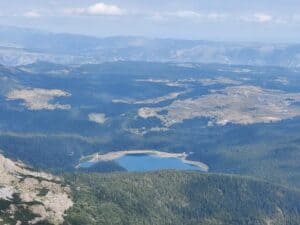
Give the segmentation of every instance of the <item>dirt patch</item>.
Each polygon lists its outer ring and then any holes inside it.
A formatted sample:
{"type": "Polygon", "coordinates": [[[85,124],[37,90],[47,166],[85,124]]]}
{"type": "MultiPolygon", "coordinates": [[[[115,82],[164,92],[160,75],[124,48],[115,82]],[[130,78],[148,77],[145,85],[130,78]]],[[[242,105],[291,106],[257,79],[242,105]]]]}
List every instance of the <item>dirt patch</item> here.
{"type": "Polygon", "coordinates": [[[71,94],[67,92],[61,90],[55,89],[45,89],[33,88],[35,89],[30,89],[14,90],[10,91],[7,96],[7,100],[21,100],[24,102],[23,104],[27,109],[32,110],[53,110],[57,109],[66,110],[70,109],[72,107],[70,105],[57,103],[52,103],[53,100],[58,97],[67,97],[71,96],[71,94]]]}

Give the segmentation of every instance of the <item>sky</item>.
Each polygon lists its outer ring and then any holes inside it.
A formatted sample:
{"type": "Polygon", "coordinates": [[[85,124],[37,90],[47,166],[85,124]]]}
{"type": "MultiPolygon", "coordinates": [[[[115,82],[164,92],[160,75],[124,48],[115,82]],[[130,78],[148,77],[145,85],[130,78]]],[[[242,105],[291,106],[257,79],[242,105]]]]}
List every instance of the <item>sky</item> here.
{"type": "Polygon", "coordinates": [[[0,0],[0,25],[32,28],[61,33],[73,33],[103,37],[112,36],[140,36],[160,38],[191,39],[230,41],[260,41],[283,42],[300,42],[300,0],[169,0],[116,0],[110,1],[100,0],[0,0]]]}

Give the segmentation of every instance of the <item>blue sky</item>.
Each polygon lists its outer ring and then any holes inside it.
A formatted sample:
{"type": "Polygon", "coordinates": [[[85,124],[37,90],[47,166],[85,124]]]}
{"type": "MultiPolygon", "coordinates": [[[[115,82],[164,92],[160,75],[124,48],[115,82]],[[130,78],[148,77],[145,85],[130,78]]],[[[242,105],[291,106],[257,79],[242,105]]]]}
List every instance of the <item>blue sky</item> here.
{"type": "Polygon", "coordinates": [[[300,0],[177,0],[168,1],[162,0],[117,0],[113,1],[75,0],[6,0],[0,2],[0,25],[9,25],[42,29],[55,32],[76,33],[97,36],[133,35],[162,38],[199,39],[214,40],[243,41],[300,42],[300,0]]]}

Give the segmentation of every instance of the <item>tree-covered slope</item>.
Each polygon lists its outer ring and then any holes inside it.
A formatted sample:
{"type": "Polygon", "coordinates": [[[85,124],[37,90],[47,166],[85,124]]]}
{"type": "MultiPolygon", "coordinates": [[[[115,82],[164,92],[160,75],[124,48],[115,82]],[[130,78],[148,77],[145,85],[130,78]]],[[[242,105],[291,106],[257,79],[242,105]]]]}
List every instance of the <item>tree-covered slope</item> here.
{"type": "Polygon", "coordinates": [[[140,174],[109,174],[85,173],[68,175],[66,179],[73,186],[74,206],[68,213],[65,224],[82,225],[88,224],[122,225],[164,225],[168,224],[173,225],[190,225],[194,224],[215,225],[298,225],[300,220],[300,192],[287,189],[264,182],[235,176],[206,174],[190,172],[163,171],[159,172],[140,174]]]}

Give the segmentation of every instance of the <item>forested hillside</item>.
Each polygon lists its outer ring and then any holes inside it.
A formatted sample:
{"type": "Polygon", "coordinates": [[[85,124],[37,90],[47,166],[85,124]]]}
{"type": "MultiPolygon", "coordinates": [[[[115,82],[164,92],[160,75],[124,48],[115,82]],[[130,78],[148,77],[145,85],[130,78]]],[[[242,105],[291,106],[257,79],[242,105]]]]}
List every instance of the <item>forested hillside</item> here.
{"type": "Polygon", "coordinates": [[[163,171],[145,174],[106,174],[86,173],[67,175],[67,180],[73,187],[75,205],[69,212],[64,224],[83,225],[105,225],[129,224],[134,225],[167,225],[191,225],[195,224],[212,225],[272,225],[298,225],[300,220],[300,192],[290,190],[261,181],[234,176],[206,174],[191,172],[163,171]]]}

